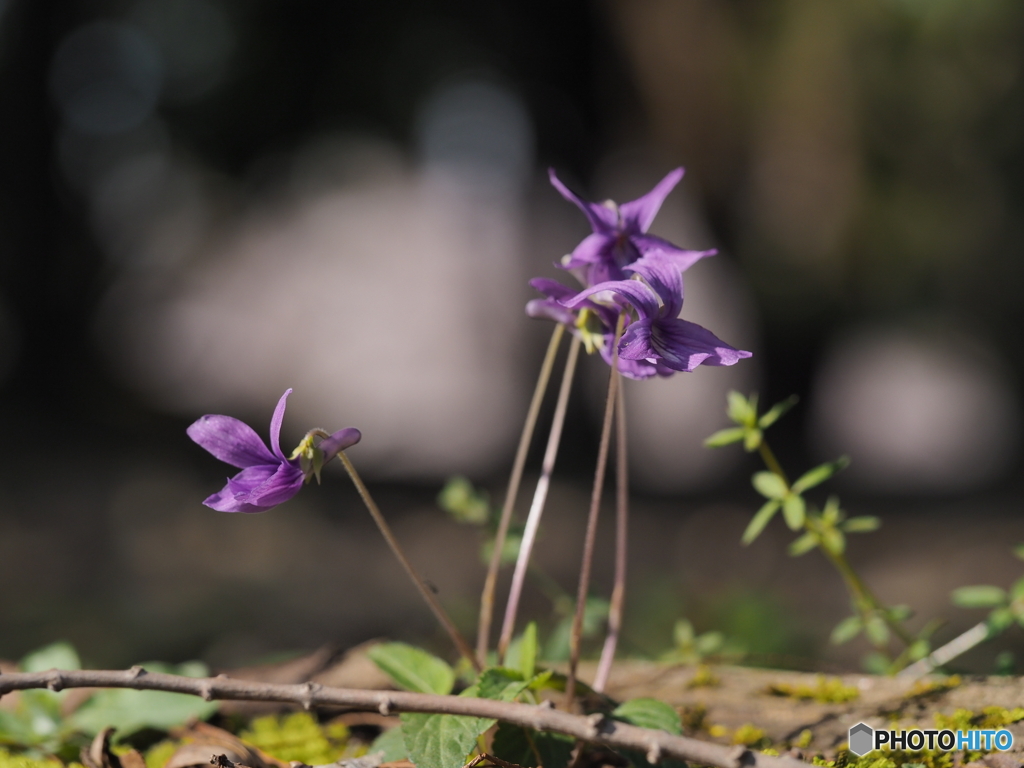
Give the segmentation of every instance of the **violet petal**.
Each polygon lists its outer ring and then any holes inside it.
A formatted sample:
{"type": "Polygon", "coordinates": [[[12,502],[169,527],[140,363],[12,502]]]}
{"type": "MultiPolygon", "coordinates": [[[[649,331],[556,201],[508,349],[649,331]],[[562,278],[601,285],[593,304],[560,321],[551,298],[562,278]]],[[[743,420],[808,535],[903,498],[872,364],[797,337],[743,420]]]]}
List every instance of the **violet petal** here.
{"type": "Polygon", "coordinates": [[[623,221],[626,229],[635,229],[642,233],[646,232],[656,216],[664,200],[667,196],[683,177],[684,169],[680,167],[667,174],[650,192],[635,200],[625,203],[620,206],[623,221]]]}
{"type": "Polygon", "coordinates": [[[270,428],[270,446],[274,453],[280,461],[285,461],[285,457],[280,448],[280,433],[286,408],[286,403],[288,396],[294,391],[290,388],[284,392],[275,408],[272,418],[270,428]]]}
{"type": "Polygon", "coordinates": [[[599,203],[592,203],[585,201],[574,193],[558,179],[553,168],[549,168],[549,178],[551,183],[565,199],[576,204],[587,217],[594,232],[606,232],[616,228],[618,224],[618,213],[599,203]]]}
{"type": "Polygon", "coordinates": [[[334,433],[320,442],[317,447],[324,453],[324,464],[341,451],[346,449],[358,443],[361,438],[361,432],[355,428],[345,428],[334,433]]]}
{"type": "Polygon", "coordinates": [[[236,467],[244,468],[262,464],[276,464],[277,460],[252,428],[235,418],[222,415],[204,415],[187,428],[187,433],[191,439],[217,458],[236,467]]]}
{"type": "Polygon", "coordinates": [[[664,364],[673,369],[681,371],[691,371],[701,364],[720,366],[732,365],[740,360],[751,356],[751,352],[735,349],[701,326],[691,322],[679,319],[671,319],[666,317],[653,324],[650,340],[651,344],[664,364]]]}

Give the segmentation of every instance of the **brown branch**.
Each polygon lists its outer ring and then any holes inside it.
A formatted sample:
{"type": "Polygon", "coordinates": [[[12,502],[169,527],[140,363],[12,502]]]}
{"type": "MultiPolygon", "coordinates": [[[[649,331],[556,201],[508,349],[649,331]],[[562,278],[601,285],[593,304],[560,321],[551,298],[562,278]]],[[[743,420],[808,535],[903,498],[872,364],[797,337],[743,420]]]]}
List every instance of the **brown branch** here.
{"type": "Polygon", "coordinates": [[[291,702],[300,704],[307,709],[318,706],[340,706],[360,710],[374,710],[387,714],[394,712],[420,712],[491,718],[526,728],[556,732],[614,749],[640,750],[650,758],[671,757],[720,768],[805,768],[808,764],[792,758],[767,756],[741,747],[729,747],[614,721],[599,714],[586,716],[576,715],[546,706],[455,696],[406,692],[334,688],[311,683],[292,685],[243,681],[220,676],[213,678],[193,678],[169,674],[148,672],[140,666],[120,671],[86,670],[1,674],[0,679],[0,697],[12,691],[47,688],[54,691],[70,688],[91,687],[162,691],[196,695],[205,699],[291,702]]]}

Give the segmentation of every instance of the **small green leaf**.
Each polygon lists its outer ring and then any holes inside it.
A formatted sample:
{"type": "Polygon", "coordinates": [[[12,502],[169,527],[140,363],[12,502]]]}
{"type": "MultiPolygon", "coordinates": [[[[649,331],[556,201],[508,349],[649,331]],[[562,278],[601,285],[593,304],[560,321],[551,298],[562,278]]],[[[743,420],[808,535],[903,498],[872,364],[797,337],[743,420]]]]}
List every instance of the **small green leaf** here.
{"type": "Polygon", "coordinates": [[[890,635],[889,629],[884,620],[880,617],[876,615],[872,615],[867,621],[865,625],[865,632],[872,644],[879,646],[883,646],[888,642],[890,635]]]}
{"type": "Polygon", "coordinates": [[[523,634],[520,649],[519,668],[525,679],[529,680],[534,677],[536,664],[538,646],[537,631],[537,626],[536,622],[530,622],[527,626],[523,634]]]}
{"type": "Polygon", "coordinates": [[[785,481],[776,474],[769,471],[761,471],[754,474],[752,478],[752,483],[755,489],[763,496],[769,499],[780,500],[786,497],[789,490],[786,485],[785,481]]]}
{"type": "Polygon", "coordinates": [[[1013,623],[1014,619],[1013,613],[1011,609],[1007,607],[1001,607],[994,610],[990,613],[986,621],[989,632],[989,638],[996,636],[1003,631],[1013,623]]]}
{"type": "Polygon", "coordinates": [[[530,681],[524,678],[519,670],[497,667],[483,670],[476,684],[459,695],[505,701],[512,701],[524,690],[528,687],[530,681]]]}
{"type": "Polygon", "coordinates": [[[401,687],[412,692],[446,694],[451,692],[455,679],[455,674],[451,666],[442,660],[418,648],[402,643],[386,643],[371,647],[367,654],[376,665],[393,679],[401,687]]]}
{"type": "Polygon", "coordinates": [[[682,731],[680,717],[674,708],[662,701],[652,698],[636,698],[627,701],[620,705],[612,713],[613,717],[636,726],[666,731],[675,735],[681,735],[682,731]]]}
{"type": "Polygon", "coordinates": [[[1018,544],[1013,548],[1013,552],[1016,557],[1024,561],[1024,544],[1018,544]]]}
{"type": "Polygon", "coordinates": [[[915,662],[923,658],[929,654],[930,650],[930,642],[926,639],[922,638],[914,641],[908,649],[908,656],[911,661],[915,662]]]}
{"type": "Polygon", "coordinates": [[[776,404],[758,420],[758,425],[762,430],[766,429],[772,425],[783,415],[794,406],[796,405],[799,399],[795,394],[776,404]]]}
{"type": "Polygon", "coordinates": [[[745,426],[753,426],[756,422],[756,404],[757,398],[756,394],[752,394],[749,400],[740,393],[734,390],[727,392],[727,416],[736,423],[745,426]]]}
{"type": "Polygon", "coordinates": [[[743,440],[746,430],[741,427],[735,427],[717,431],[704,440],[705,447],[713,447],[711,448],[721,447],[743,440]]]}
{"type": "Polygon", "coordinates": [[[382,732],[373,742],[368,751],[371,754],[383,751],[382,762],[386,763],[406,760],[408,756],[401,725],[398,725],[382,732]]]}
{"type": "Polygon", "coordinates": [[[492,719],[448,715],[417,713],[403,713],[400,717],[404,742],[409,759],[419,768],[448,768],[465,765],[467,757],[476,746],[478,737],[489,729],[496,721],[492,719]]]}
{"type": "Polygon", "coordinates": [[[744,449],[748,452],[752,452],[760,447],[763,437],[762,431],[756,428],[750,428],[745,432],[744,439],[744,449]]]}
{"type": "Polygon", "coordinates": [[[908,605],[896,605],[888,608],[887,613],[891,620],[898,622],[904,621],[913,615],[913,611],[908,605]]]}
{"type": "Polygon", "coordinates": [[[818,540],[816,535],[809,531],[795,540],[789,545],[788,552],[790,556],[797,557],[805,554],[815,548],[818,544],[818,540]]]}
{"type": "Polygon", "coordinates": [[[741,540],[743,544],[748,545],[754,541],[767,525],[778,510],[780,506],[780,502],[776,500],[772,500],[765,503],[754,516],[745,531],[741,540]]]}
{"type": "Polygon", "coordinates": [[[842,530],[848,533],[864,533],[874,531],[880,527],[881,523],[880,518],[873,516],[862,516],[849,519],[842,523],[842,530]]]}
{"type": "Polygon", "coordinates": [[[862,659],[862,665],[865,671],[873,674],[880,675],[887,674],[891,663],[888,657],[883,653],[875,651],[868,654],[862,659]]]}
{"type": "Polygon", "coordinates": [[[803,475],[791,486],[794,493],[801,493],[824,482],[849,464],[849,458],[844,456],[835,461],[823,464],[809,471],[803,475]]]}
{"type": "Polygon", "coordinates": [[[695,634],[694,629],[691,622],[685,618],[677,620],[674,627],[673,634],[674,643],[678,646],[689,646],[694,642],[695,634]]]}
{"type": "Polygon", "coordinates": [[[450,478],[437,497],[437,502],[440,507],[458,522],[476,525],[483,525],[490,519],[490,508],[488,499],[486,494],[476,490],[470,481],[461,475],[450,478]]]}
{"type": "Polygon", "coordinates": [[[21,660],[19,667],[22,672],[36,672],[47,671],[51,669],[72,670],[81,670],[80,660],[73,646],[69,643],[61,641],[44,647],[28,654],[21,660]]]}
{"type": "Polygon", "coordinates": [[[1006,592],[999,587],[987,585],[978,585],[974,586],[967,586],[956,589],[951,594],[952,602],[959,607],[968,608],[987,608],[999,606],[1005,604],[1007,600],[1006,592]]]}
{"type": "Polygon", "coordinates": [[[796,531],[803,527],[806,514],[806,505],[802,497],[796,494],[787,494],[783,500],[783,515],[787,525],[791,530],[796,531]]]}
{"type": "Polygon", "coordinates": [[[843,619],[833,630],[830,638],[832,643],[838,645],[843,644],[851,640],[859,634],[863,628],[863,623],[860,616],[853,615],[843,619]]]}
{"type": "Polygon", "coordinates": [[[1021,600],[1024,596],[1024,577],[1016,581],[1012,586],[1010,592],[1010,599],[1014,601],[1021,600]]]}
{"type": "Polygon", "coordinates": [[[697,637],[694,644],[695,649],[698,655],[703,657],[717,653],[723,646],[725,641],[725,637],[723,633],[718,631],[710,631],[697,637]]]}

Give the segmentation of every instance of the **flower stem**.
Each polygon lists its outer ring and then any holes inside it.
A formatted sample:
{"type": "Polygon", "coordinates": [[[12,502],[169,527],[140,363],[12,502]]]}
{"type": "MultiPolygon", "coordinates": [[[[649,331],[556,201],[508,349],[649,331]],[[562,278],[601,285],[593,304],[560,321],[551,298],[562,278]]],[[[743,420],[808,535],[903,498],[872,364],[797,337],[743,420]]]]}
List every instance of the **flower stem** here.
{"type": "Polygon", "coordinates": [[[372,517],[395,556],[414,583],[433,613],[450,637],[460,654],[464,657],[479,671],[481,668],[477,663],[471,648],[438,601],[433,592],[416,572],[352,463],[343,450],[338,455],[372,517]]]}
{"type": "Polygon", "coordinates": [[[566,415],[569,397],[581,343],[579,337],[574,337],[570,345],[557,400],[551,428],[542,464],[541,476],[536,487],[527,520],[514,571],[498,646],[498,659],[502,662],[512,638],[519,603],[530,557],[546,501],[566,415]]]}
{"type": "Polygon", "coordinates": [[[579,660],[583,620],[589,588],[597,526],[606,468],[619,379],[617,363],[618,357],[617,352],[625,318],[620,314],[612,348],[614,353],[608,388],[589,512],[574,616],[570,636],[570,657],[568,678],[566,686],[566,708],[571,709],[575,693],[576,673],[579,660]]]}
{"type": "Polygon", "coordinates": [[[476,652],[479,664],[486,665],[496,586],[504,545],[521,482],[526,459],[542,403],[550,378],[560,342],[564,333],[564,324],[556,323],[541,368],[523,428],[513,466],[494,543],[493,550],[481,597],[476,652]]]}
{"type": "Polygon", "coordinates": [[[609,607],[608,631],[593,685],[594,691],[603,692],[610,674],[622,625],[627,569],[629,501],[625,403],[623,382],[620,377],[617,392],[616,415],[616,543],[614,584],[609,607]]]}

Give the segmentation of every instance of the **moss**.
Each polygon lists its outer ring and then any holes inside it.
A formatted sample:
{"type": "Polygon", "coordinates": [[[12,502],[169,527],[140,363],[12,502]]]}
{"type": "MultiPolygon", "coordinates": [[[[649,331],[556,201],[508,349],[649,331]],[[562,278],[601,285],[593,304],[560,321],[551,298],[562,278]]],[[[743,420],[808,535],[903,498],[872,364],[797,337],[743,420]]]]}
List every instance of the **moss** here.
{"type": "Polygon", "coordinates": [[[809,729],[804,729],[793,742],[793,746],[794,746],[800,749],[805,749],[809,747],[813,740],[813,732],[809,729]]]}
{"type": "Polygon", "coordinates": [[[962,678],[958,675],[953,675],[943,679],[926,681],[923,680],[916,683],[904,694],[904,699],[922,698],[940,694],[958,687],[962,684],[962,678]]]}
{"type": "Polygon", "coordinates": [[[689,689],[708,687],[715,687],[719,685],[720,681],[718,677],[714,675],[710,667],[704,664],[697,665],[695,674],[687,684],[689,689]]]}
{"type": "MultiPolygon", "coordinates": [[[[63,764],[59,759],[55,758],[29,757],[31,756],[18,753],[13,753],[3,748],[0,748],[0,768],[64,768],[63,764]]],[[[83,768],[79,763],[73,763],[68,768],[83,768]]]]}
{"type": "Polygon", "coordinates": [[[349,730],[341,723],[332,724],[326,728],[321,726],[312,715],[304,711],[284,716],[269,716],[255,719],[250,724],[249,729],[238,735],[242,740],[285,762],[298,761],[311,765],[332,763],[344,754],[349,730]]]}
{"type": "Polygon", "coordinates": [[[815,685],[776,683],[769,685],[767,693],[777,696],[782,696],[799,700],[811,700],[821,703],[842,703],[854,700],[859,697],[859,692],[856,688],[844,685],[839,678],[827,678],[823,676],[819,676],[815,685]]]}
{"type": "Polygon", "coordinates": [[[749,747],[758,748],[763,748],[769,746],[771,742],[764,730],[748,723],[741,726],[734,731],[731,737],[732,743],[749,747]]]}

